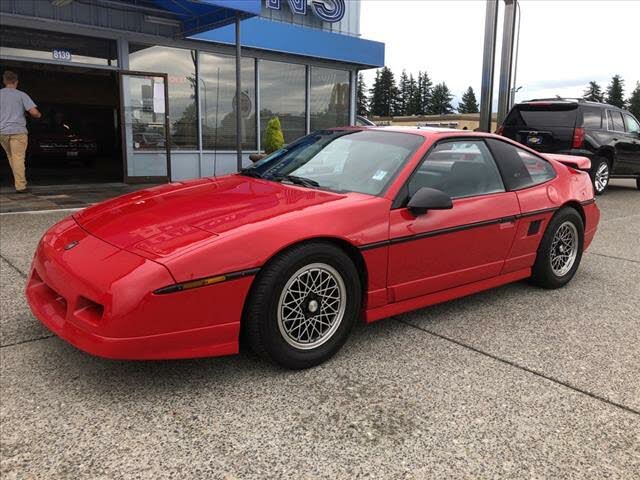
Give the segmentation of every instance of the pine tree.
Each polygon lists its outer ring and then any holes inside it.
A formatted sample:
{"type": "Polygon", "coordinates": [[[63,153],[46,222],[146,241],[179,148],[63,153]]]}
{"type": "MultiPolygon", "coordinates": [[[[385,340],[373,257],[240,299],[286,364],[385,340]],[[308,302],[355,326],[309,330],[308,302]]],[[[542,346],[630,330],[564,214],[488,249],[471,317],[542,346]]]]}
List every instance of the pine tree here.
{"type": "Polygon", "coordinates": [[[388,67],[384,67],[376,73],[376,78],[371,89],[370,111],[374,115],[392,117],[398,109],[398,91],[392,71],[388,67]]]}
{"type": "Polygon", "coordinates": [[[583,98],[588,101],[599,102],[604,102],[604,95],[599,84],[594,81],[590,81],[588,86],[583,94],[583,98]]]}
{"type": "Polygon", "coordinates": [[[458,106],[458,113],[479,113],[479,108],[478,103],[474,92],[471,86],[469,86],[466,92],[462,96],[461,101],[458,106]]]}
{"type": "Polygon", "coordinates": [[[373,83],[369,91],[370,94],[369,99],[369,110],[372,115],[379,115],[379,113],[382,109],[381,104],[382,103],[381,96],[380,70],[376,70],[376,75],[373,83]]]}
{"type": "Polygon", "coordinates": [[[420,91],[418,87],[418,84],[412,73],[409,77],[409,85],[410,97],[409,102],[407,108],[407,115],[419,115],[421,108],[421,100],[420,91]]]}
{"type": "Polygon", "coordinates": [[[368,100],[366,94],[366,87],[363,74],[359,72],[357,83],[357,114],[359,115],[366,116],[368,113],[368,100]]]}
{"type": "Polygon", "coordinates": [[[640,82],[636,82],[636,86],[628,100],[628,108],[631,113],[637,118],[635,119],[640,119],[640,82]]]}
{"type": "Polygon", "coordinates": [[[420,107],[417,113],[421,115],[429,114],[432,110],[431,106],[432,98],[432,82],[427,73],[428,72],[418,72],[418,87],[420,103],[420,107]]]}
{"type": "Polygon", "coordinates": [[[431,97],[431,114],[437,114],[441,115],[453,113],[454,110],[451,104],[453,97],[449,89],[444,82],[436,85],[433,89],[431,97]]]}
{"type": "Polygon", "coordinates": [[[612,77],[611,82],[607,88],[607,92],[606,103],[613,105],[620,108],[624,108],[624,104],[625,104],[623,96],[624,81],[622,79],[618,74],[612,77]]]}
{"type": "Polygon", "coordinates": [[[400,77],[399,84],[399,88],[398,107],[395,115],[403,116],[408,115],[408,109],[410,101],[411,94],[410,89],[410,81],[405,69],[403,69],[400,77]]]}

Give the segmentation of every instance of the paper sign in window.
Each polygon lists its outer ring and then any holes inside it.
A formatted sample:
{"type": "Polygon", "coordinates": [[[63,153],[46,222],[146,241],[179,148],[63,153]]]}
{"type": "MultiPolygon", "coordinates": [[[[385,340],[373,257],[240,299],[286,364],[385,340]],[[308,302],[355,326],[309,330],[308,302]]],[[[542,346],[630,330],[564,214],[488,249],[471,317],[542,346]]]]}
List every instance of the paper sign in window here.
{"type": "Polygon", "coordinates": [[[160,83],[154,83],[153,103],[154,109],[154,113],[158,113],[163,114],[165,113],[165,97],[164,84],[160,83]]]}

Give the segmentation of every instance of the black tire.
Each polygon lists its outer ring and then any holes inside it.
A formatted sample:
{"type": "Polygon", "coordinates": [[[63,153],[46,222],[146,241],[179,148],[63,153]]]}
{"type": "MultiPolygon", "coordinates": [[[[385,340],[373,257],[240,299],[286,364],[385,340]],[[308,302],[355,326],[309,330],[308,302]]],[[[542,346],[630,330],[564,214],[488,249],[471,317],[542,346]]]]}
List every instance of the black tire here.
{"type": "MultiPolygon", "coordinates": [[[[355,265],[343,250],[327,242],[313,242],[294,247],[276,257],[265,266],[256,279],[245,308],[243,319],[243,338],[256,354],[283,367],[291,369],[303,369],[315,366],[331,358],[344,344],[360,312],[362,300],[360,279],[355,265]],[[346,298],[339,305],[344,305],[344,312],[339,322],[333,331],[329,328],[324,337],[320,336],[317,342],[324,342],[312,348],[307,345],[302,348],[298,348],[290,342],[297,343],[291,334],[286,333],[285,321],[279,322],[280,301],[287,298],[283,292],[288,283],[303,270],[314,264],[327,266],[341,278],[342,285],[346,298]]],[[[311,312],[312,299],[303,301],[298,308],[300,314],[309,319],[317,318],[311,312]]],[[[314,308],[322,310],[326,304],[324,297],[318,297],[314,308]]],[[[299,328],[298,335],[302,335],[303,328],[299,328]]],[[[338,285],[340,280],[335,279],[338,285]]],[[[332,324],[329,318],[327,323],[332,324]]]]}
{"type": "Polygon", "coordinates": [[[640,190],[640,177],[637,177],[636,180],[636,185],[638,190],[640,190]]]}
{"type": "Polygon", "coordinates": [[[595,194],[600,195],[604,193],[610,181],[611,171],[611,164],[609,160],[603,157],[594,157],[590,174],[595,194]]]}
{"type": "Polygon", "coordinates": [[[544,234],[538,249],[536,260],[533,267],[531,281],[542,288],[553,289],[559,288],[567,284],[574,276],[579,266],[582,256],[584,245],[584,224],[580,215],[574,208],[568,207],[564,207],[556,213],[550,222],[544,234]],[[552,266],[552,257],[554,248],[564,248],[564,244],[554,247],[554,239],[559,229],[568,223],[572,224],[577,234],[577,249],[576,254],[570,269],[562,274],[558,274],[552,266]]]}

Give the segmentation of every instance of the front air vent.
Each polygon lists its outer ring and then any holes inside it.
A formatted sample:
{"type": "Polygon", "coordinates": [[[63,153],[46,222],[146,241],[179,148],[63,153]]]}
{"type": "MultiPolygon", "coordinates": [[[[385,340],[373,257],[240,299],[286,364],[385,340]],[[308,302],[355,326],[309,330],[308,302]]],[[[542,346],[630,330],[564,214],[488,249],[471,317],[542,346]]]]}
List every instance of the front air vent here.
{"type": "Polygon", "coordinates": [[[76,307],[74,311],[74,316],[86,322],[97,324],[102,319],[104,312],[104,307],[98,303],[84,297],[80,295],[76,303],[76,307]]]}

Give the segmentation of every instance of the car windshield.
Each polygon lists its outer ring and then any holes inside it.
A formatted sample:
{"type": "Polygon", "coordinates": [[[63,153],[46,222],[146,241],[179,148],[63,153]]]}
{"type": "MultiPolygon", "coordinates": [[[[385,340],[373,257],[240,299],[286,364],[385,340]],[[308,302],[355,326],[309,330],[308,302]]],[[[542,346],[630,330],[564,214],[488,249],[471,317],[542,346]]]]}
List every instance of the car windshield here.
{"type": "Polygon", "coordinates": [[[346,191],[377,195],[381,193],[405,163],[424,141],[423,137],[419,135],[375,130],[325,130],[312,133],[277,151],[249,168],[242,171],[244,175],[258,176],[269,180],[286,181],[310,187],[322,188],[337,191],[346,191]]]}

